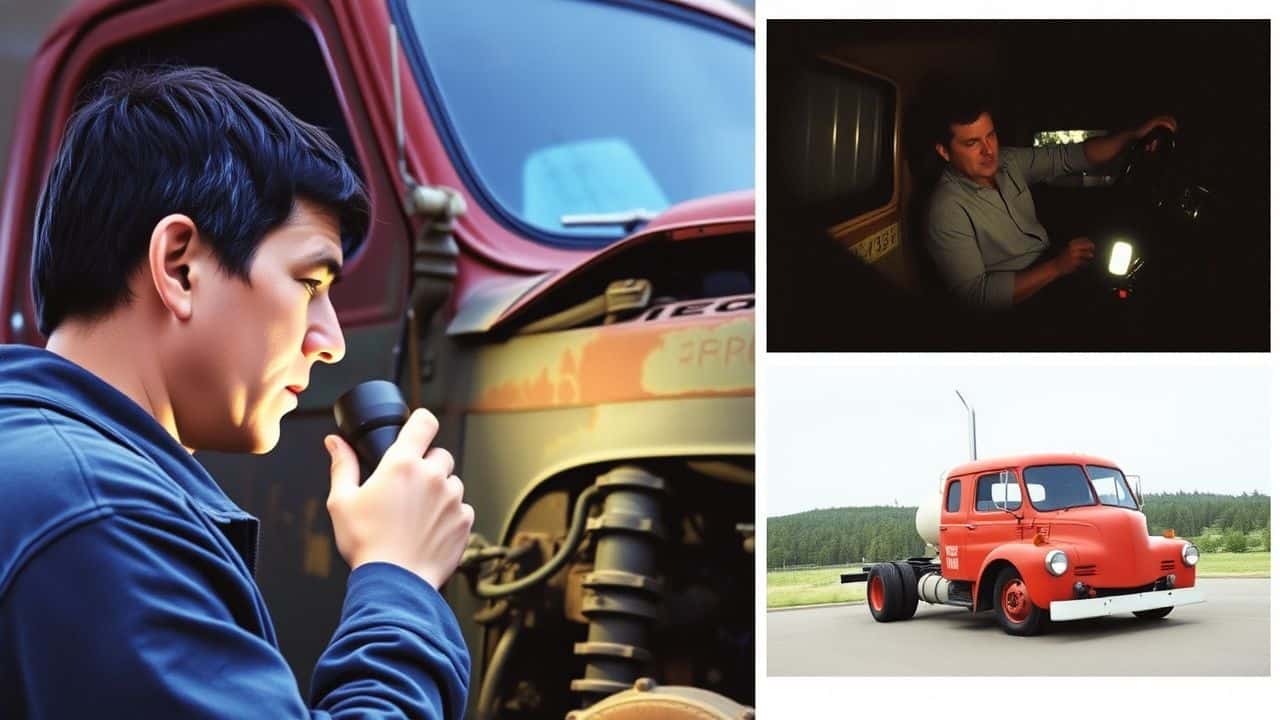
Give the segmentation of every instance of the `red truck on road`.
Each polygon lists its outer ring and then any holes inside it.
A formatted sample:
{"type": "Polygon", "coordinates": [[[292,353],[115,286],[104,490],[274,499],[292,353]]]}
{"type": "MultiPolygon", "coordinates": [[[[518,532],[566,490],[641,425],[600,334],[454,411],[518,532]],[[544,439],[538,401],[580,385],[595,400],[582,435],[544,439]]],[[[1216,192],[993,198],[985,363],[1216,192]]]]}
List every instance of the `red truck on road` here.
{"type": "Polygon", "coordinates": [[[1197,546],[1168,532],[1162,537],[1149,537],[1139,489],[1132,488],[1115,462],[1085,455],[1043,454],[973,461],[946,472],[938,491],[918,507],[916,530],[938,556],[867,565],[861,573],[842,574],[842,582],[867,582],[868,609],[878,622],[911,619],[920,601],[963,607],[975,612],[993,609],[1006,633],[1031,636],[1045,630],[1047,623],[1131,612],[1143,619],[1162,618],[1176,606],[1204,601],[1203,592],[1196,587],[1197,546]]]}

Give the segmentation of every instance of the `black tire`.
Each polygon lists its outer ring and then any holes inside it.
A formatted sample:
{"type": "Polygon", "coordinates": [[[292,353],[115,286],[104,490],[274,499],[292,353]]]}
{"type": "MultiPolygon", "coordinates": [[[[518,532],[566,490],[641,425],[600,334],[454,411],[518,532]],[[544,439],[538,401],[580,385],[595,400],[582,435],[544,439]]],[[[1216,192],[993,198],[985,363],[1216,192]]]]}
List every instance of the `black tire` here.
{"type": "Polygon", "coordinates": [[[1163,618],[1170,614],[1174,607],[1170,607],[1158,608],[1141,611],[1135,611],[1133,614],[1137,617],[1144,620],[1151,620],[1163,618]]]}
{"type": "Polygon", "coordinates": [[[901,603],[901,582],[897,568],[891,563],[877,563],[871,567],[868,580],[868,606],[874,619],[879,622],[891,622],[899,618],[901,603]]]}
{"type": "Polygon", "coordinates": [[[900,612],[898,620],[907,620],[913,617],[918,607],[918,596],[915,571],[907,561],[895,563],[901,582],[902,591],[900,612]]]}
{"type": "Polygon", "coordinates": [[[1049,618],[1048,611],[1035,605],[1027,595],[1021,576],[1014,567],[1006,567],[997,574],[992,593],[992,604],[1001,625],[1006,633],[1019,636],[1030,636],[1039,634],[1044,630],[1049,618]]]}

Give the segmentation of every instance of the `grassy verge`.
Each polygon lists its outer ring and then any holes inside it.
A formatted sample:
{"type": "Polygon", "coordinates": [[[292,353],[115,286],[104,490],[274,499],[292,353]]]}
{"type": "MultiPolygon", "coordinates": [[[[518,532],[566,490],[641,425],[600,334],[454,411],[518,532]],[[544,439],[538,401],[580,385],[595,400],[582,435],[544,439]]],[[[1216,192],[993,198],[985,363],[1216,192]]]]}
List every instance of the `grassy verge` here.
{"type": "MultiPolygon", "coordinates": [[[[766,578],[767,608],[771,609],[797,606],[846,602],[860,602],[865,600],[865,583],[840,584],[839,577],[841,573],[861,571],[861,565],[844,567],[797,570],[781,570],[769,571],[766,578]]],[[[1212,578],[1241,577],[1248,578],[1264,578],[1270,576],[1270,552],[1250,552],[1246,553],[1208,553],[1201,556],[1197,576],[1212,578]]]]}
{"type": "Polygon", "coordinates": [[[1198,566],[1197,577],[1270,577],[1271,561],[1271,552],[1227,553],[1202,553],[1198,566]]]}
{"type": "Polygon", "coordinates": [[[804,605],[860,601],[865,600],[865,583],[840,584],[840,573],[861,572],[861,565],[844,567],[798,570],[784,570],[768,571],[766,580],[768,609],[804,605]]]}

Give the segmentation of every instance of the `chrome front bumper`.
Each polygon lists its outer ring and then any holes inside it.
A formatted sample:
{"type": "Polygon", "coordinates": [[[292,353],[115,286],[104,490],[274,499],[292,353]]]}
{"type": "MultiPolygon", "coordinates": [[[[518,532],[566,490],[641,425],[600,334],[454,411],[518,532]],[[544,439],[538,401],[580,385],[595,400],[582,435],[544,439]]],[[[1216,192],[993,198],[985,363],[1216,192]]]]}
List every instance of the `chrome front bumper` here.
{"type": "Polygon", "coordinates": [[[1194,587],[1169,590],[1153,591],[1099,598],[1064,601],[1052,601],[1049,608],[1051,621],[1072,620],[1205,602],[1203,590],[1194,587]]]}

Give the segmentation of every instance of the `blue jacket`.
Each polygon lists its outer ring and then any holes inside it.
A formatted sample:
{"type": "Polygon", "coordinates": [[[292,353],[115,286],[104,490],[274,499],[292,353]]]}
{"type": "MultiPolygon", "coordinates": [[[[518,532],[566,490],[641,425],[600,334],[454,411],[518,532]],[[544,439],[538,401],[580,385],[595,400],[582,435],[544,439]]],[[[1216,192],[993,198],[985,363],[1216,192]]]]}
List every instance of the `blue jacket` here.
{"type": "Polygon", "coordinates": [[[352,571],[338,627],[314,670],[309,704],[304,702],[278,646],[269,613],[254,578],[259,522],[234,504],[199,463],[135,402],[83,368],[43,349],[0,344],[0,716],[38,718],[130,717],[135,718],[326,718],[371,717],[460,718],[465,710],[470,658],[453,613],[434,588],[414,574],[391,564],[371,563],[352,571]]]}

